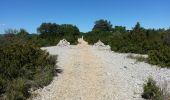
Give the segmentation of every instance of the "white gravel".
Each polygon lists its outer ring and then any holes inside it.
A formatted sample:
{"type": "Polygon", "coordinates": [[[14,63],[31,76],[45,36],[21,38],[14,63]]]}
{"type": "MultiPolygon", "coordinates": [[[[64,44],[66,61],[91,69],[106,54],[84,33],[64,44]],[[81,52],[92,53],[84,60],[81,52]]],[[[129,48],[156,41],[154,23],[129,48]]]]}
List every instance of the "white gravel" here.
{"type": "Polygon", "coordinates": [[[128,54],[123,54],[117,53],[107,50],[100,50],[96,47],[87,45],[83,40],[79,40],[80,44],[76,46],[71,46],[68,48],[54,46],[54,47],[41,48],[47,50],[50,54],[54,55],[58,55],[58,65],[64,72],[57,77],[55,77],[51,84],[47,86],[42,89],[38,89],[33,93],[38,95],[32,99],[35,100],[144,100],[141,98],[141,94],[143,91],[143,86],[144,82],[149,78],[147,77],[153,77],[159,84],[163,84],[161,82],[166,80],[170,87],[170,69],[162,68],[156,67],[158,66],[153,66],[143,62],[137,62],[133,59],[127,58],[128,54]]]}
{"type": "MultiPolygon", "coordinates": [[[[104,65],[108,65],[106,68],[108,73],[109,73],[111,79],[113,77],[117,82],[116,84],[120,85],[117,87],[122,91],[118,93],[119,97],[117,100],[122,100],[126,98],[121,95],[127,95],[126,100],[142,100],[141,95],[141,94],[143,91],[143,85],[147,80],[150,77],[152,77],[158,84],[161,88],[164,84],[168,83],[167,89],[170,93],[170,69],[165,68],[161,68],[157,66],[155,66],[142,62],[137,62],[136,60],[126,57],[130,54],[125,54],[117,53],[110,51],[99,51],[93,50],[94,54],[106,64],[104,65]]],[[[146,56],[145,54],[144,56],[146,56]]]]}

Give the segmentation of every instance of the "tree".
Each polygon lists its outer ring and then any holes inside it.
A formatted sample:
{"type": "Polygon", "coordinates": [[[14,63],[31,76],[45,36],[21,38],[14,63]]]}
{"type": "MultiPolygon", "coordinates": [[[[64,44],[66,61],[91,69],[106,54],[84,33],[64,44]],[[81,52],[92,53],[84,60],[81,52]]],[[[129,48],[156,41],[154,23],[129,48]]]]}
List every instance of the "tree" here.
{"type": "Polygon", "coordinates": [[[138,21],[133,29],[134,30],[140,30],[141,28],[141,26],[139,22],[138,21]]]}
{"type": "Polygon", "coordinates": [[[135,41],[143,41],[146,37],[146,30],[142,27],[141,26],[139,22],[137,22],[137,23],[131,32],[131,38],[135,41]]]}
{"type": "Polygon", "coordinates": [[[94,26],[92,30],[93,31],[111,31],[112,30],[112,26],[111,22],[103,19],[98,20],[96,21],[94,26]]]}
{"type": "Polygon", "coordinates": [[[19,29],[21,30],[17,33],[17,37],[18,36],[21,38],[27,38],[29,34],[25,29],[19,29]]]}
{"type": "Polygon", "coordinates": [[[60,25],[55,23],[42,23],[38,29],[37,30],[40,34],[40,38],[43,39],[44,43],[41,43],[46,45],[44,46],[51,45],[56,45],[59,41],[60,40],[64,38],[72,44],[77,44],[77,42],[78,44],[77,39],[80,34],[79,30],[76,26],[69,24],[64,24],[60,25]]]}
{"type": "Polygon", "coordinates": [[[79,35],[80,33],[79,28],[78,30],[77,26],[74,26],[70,24],[63,24],[59,27],[61,27],[62,34],[67,35],[65,34],[72,35],[79,35]]]}
{"type": "Polygon", "coordinates": [[[113,28],[113,31],[116,32],[125,33],[126,31],[126,27],[120,26],[115,26],[115,28],[113,28]]]}
{"type": "Polygon", "coordinates": [[[38,29],[37,30],[40,34],[41,37],[46,38],[51,37],[49,38],[54,37],[63,37],[65,35],[79,35],[79,33],[80,33],[78,28],[77,27],[70,24],[65,24],[59,25],[55,23],[42,23],[38,29]]]}
{"type": "Polygon", "coordinates": [[[5,33],[4,36],[7,37],[13,37],[19,32],[15,29],[8,29],[4,31],[6,32],[5,33]]]}
{"type": "Polygon", "coordinates": [[[42,23],[38,29],[37,30],[39,34],[40,32],[40,37],[45,38],[54,38],[59,35],[61,35],[60,32],[61,34],[60,30],[61,32],[60,27],[61,26],[55,23],[42,23]]]}
{"type": "Polygon", "coordinates": [[[166,45],[170,46],[170,29],[166,30],[162,37],[163,39],[163,43],[166,45]]]}

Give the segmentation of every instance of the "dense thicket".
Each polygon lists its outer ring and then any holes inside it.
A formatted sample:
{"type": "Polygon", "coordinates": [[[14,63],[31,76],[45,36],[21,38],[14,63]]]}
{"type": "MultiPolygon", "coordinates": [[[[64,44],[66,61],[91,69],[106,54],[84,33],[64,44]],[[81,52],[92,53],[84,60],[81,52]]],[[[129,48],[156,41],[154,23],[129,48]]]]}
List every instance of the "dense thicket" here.
{"type": "Polygon", "coordinates": [[[77,44],[77,39],[80,35],[79,29],[77,27],[70,24],[65,24],[59,25],[55,23],[42,23],[38,28],[37,30],[39,34],[29,34],[26,30],[22,29],[18,30],[9,29],[5,31],[5,34],[1,35],[0,36],[0,43],[1,41],[0,48],[0,99],[15,100],[22,100],[27,98],[30,96],[29,92],[28,92],[30,88],[37,88],[49,84],[53,77],[56,66],[56,56],[51,56],[46,52],[40,49],[40,47],[44,46],[48,46],[57,45],[58,41],[64,38],[72,44],[77,44]]]}
{"type": "Polygon", "coordinates": [[[170,66],[170,48],[168,47],[164,47],[162,48],[161,48],[157,50],[153,50],[149,52],[149,60],[148,58],[149,63],[156,65],[161,65],[159,66],[165,67],[170,66]]]}
{"type": "Polygon", "coordinates": [[[94,26],[92,30],[95,31],[111,31],[112,30],[112,26],[111,22],[103,19],[98,20],[96,21],[94,26]]]}
{"type": "Polygon", "coordinates": [[[79,29],[75,26],[70,24],[64,24],[60,25],[55,23],[43,23],[37,28],[37,32],[40,34],[29,34],[26,30],[22,29],[21,28],[18,32],[18,30],[9,29],[4,32],[6,33],[0,36],[0,41],[2,41],[2,44],[4,40],[6,40],[10,39],[10,37],[18,38],[19,40],[19,38],[25,41],[27,41],[32,42],[32,43],[42,47],[43,46],[52,46],[57,45],[60,40],[65,39],[70,42],[70,44],[74,45],[78,43],[78,37],[80,37],[80,33],[79,29]]]}
{"type": "Polygon", "coordinates": [[[87,33],[88,34],[84,34],[84,38],[89,44],[93,44],[100,40],[106,44],[108,44],[110,45],[112,50],[115,51],[119,52],[132,53],[145,54],[149,54],[149,61],[151,64],[155,64],[163,66],[170,67],[170,55],[169,51],[170,45],[170,29],[167,30],[163,29],[146,29],[142,27],[141,26],[139,22],[138,22],[132,30],[126,30],[126,27],[120,26],[116,26],[113,28],[108,30],[108,23],[109,24],[111,28],[111,23],[108,22],[110,21],[102,20],[100,23],[100,19],[99,22],[95,23],[94,27],[92,31],[87,33]],[[101,27],[97,27],[97,31],[93,31],[96,26],[103,26],[101,27]],[[101,23],[107,23],[107,24],[99,24],[101,23]]]}
{"type": "Polygon", "coordinates": [[[38,29],[36,30],[40,33],[38,41],[40,41],[41,45],[44,46],[55,45],[60,41],[58,40],[65,39],[71,43],[72,44],[76,44],[78,43],[77,39],[80,34],[79,29],[77,27],[70,24],[64,24],[60,25],[55,23],[42,23],[38,29]]]}
{"type": "Polygon", "coordinates": [[[42,50],[36,45],[31,42],[30,39],[26,39],[25,35],[29,35],[24,33],[26,32],[22,30],[18,34],[14,35],[9,35],[1,36],[0,39],[1,44],[0,45],[0,99],[9,100],[24,100],[30,96],[29,90],[32,86],[32,88],[36,88],[41,87],[50,83],[54,75],[55,70],[56,66],[56,56],[51,56],[46,52],[42,50]]]}

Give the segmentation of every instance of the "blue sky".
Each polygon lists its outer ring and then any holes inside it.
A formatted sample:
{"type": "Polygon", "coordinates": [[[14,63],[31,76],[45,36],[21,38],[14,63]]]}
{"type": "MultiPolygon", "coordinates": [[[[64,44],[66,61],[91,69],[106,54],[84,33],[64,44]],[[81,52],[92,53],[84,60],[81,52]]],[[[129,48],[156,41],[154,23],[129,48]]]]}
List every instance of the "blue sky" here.
{"type": "Polygon", "coordinates": [[[17,29],[23,28],[32,33],[35,33],[38,26],[43,22],[54,22],[60,24],[73,24],[79,27],[80,31],[86,32],[91,30],[94,24],[94,21],[100,19],[106,19],[111,21],[113,25],[113,26],[118,25],[122,25],[127,27],[127,29],[131,29],[135,24],[138,20],[144,28],[169,28],[170,26],[170,0],[0,0],[0,33],[3,33],[6,29],[10,28],[17,29]]]}

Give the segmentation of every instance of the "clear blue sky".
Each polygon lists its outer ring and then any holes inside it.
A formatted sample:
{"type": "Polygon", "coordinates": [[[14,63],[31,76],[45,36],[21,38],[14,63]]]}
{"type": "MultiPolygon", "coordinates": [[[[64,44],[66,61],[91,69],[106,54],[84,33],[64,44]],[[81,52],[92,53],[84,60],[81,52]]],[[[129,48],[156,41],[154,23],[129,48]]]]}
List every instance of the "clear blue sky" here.
{"type": "Polygon", "coordinates": [[[73,24],[79,27],[80,31],[86,32],[91,30],[94,24],[94,21],[100,19],[106,19],[111,21],[113,25],[121,25],[125,26],[129,29],[131,29],[138,20],[144,28],[169,28],[170,26],[170,0],[0,0],[0,33],[4,32],[5,29],[11,28],[15,29],[24,28],[31,33],[36,32],[37,27],[43,22],[54,22],[59,24],[63,24],[65,23],[69,24],[73,24]]]}

